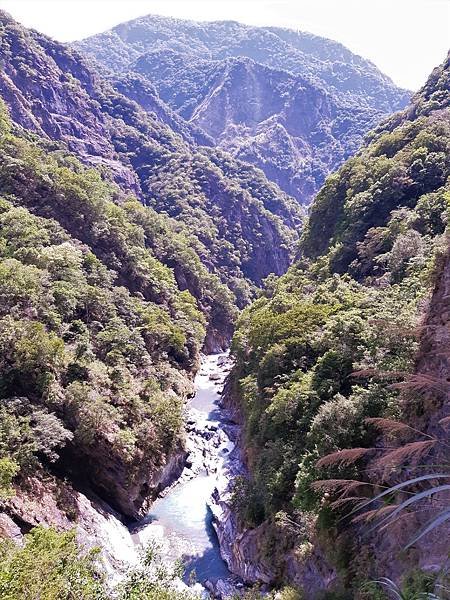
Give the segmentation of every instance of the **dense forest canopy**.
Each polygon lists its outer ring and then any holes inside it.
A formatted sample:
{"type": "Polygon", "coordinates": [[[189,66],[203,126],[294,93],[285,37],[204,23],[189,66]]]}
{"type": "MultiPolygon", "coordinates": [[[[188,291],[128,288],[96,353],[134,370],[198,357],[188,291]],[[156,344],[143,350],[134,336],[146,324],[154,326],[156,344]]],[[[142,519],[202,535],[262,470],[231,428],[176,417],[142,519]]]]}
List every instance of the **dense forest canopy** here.
{"type": "MultiPolygon", "coordinates": [[[[159,213],[177,220],[171,226],[185,239],[191,255],[196,254],[208,271],[215,273],[235,297],[233,302],[241,307],[248,302],[263,279],[271,273],[281,274],[286,271],[295,250],[303,215],[299,206],[258,170],[235,159],[225,152],[197,145],[208,142],[183,120],[174,114],[155,96],[152,112],[146,112],[133,100],[119,93],[90,66],[77,52],[38,33],[23,28],[4,12],[0,12],[3,67],[0,77],[0,95],[8,106],[13,121],[28,131],[36,132],[40,139],[51,140],[75,155],[85,164],[99,170],[103,178],[115,182],[126,194],[130,193],[159,213]]],[[[192,269],[186,270],[184,262],[192,262],[195,258],[177,260],[174,252],[168,261],[179,284],[199,299],[203,292],[192,269]]],[[[209,328],[217,346],[229,342],[231,331],[220,317],[209,328]]]]}
{"type": "MultiPolygon", "coordinates": [[[[185,239],[171,229],[171,223],[131,198],[118,199],[123,195],[117,187],[103,182],[99,174],[82,166],[73,156],[43,151],[38,145],[13,133],[6,109],[2,107],[0,148],[1,242],[2,349],[1,354],[1,384],[5,470],[14,477],[56,460],[62,450],[84,457],[87,476],[91,467],[93,480],[100,488],[121,485],[95,465],[96,452],[107,452],[111,461],[117,460],[125,470],[135,467],[141,473],[156,468],[179,442],[182,428],[181,400],[190,387],[189,373],[196,368],[210,310],[220,309],[224,318],[232,319],[233,311],[230,296],[190,250],[185,239]],[[205,305],[202,313],[193,295],[179,289],[172,270],[158,259],[158,247],[166,259],[172,251],[181,263],[185,252],[187,268],[193,270],[205,292],[205,305]],[[144,458],[155,464],[145,466],[144,458]]],[[[125,512],[139,511],[140,496],[127,499],[112,496],[125,512]]]]}

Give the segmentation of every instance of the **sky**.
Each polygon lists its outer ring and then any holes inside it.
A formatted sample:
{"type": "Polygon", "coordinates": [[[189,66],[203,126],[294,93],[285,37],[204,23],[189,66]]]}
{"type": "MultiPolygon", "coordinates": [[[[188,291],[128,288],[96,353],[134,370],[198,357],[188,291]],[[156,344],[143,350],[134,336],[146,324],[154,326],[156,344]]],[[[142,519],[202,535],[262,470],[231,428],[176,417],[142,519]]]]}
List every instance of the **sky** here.
{"type": "Polygon", "coordinates": [[[306,31],[341,42],[355,53],[371,60],[397,84],[408,89],[416,90],[423,84],[433,68],[443,61],[450,46],[450,0],[0,0],[0,8],[7,11],[25,26],[34,28],[62,42],[74,41],[106,30],[122,22],[144,15],[153,14],[198,20],[219,20],[230,19],[252,25],[266,25],[286,27],[306,31]]]}

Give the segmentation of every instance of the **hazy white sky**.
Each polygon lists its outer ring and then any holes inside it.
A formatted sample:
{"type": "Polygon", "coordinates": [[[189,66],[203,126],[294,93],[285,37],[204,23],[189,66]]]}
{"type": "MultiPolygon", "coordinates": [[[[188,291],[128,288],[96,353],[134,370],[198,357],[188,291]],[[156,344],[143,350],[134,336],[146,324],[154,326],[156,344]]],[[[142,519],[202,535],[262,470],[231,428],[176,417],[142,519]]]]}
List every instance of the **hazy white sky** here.
{"type": "Polygon", "coordinates": [[[0,8],[8,11],[19,21],[29,27],[33,27],[61,41],[72,41],[106,30],[119,23],[145,14],[157,14],[197,20],[212,20],[233,19],[247,24],[280,26],[307,31],[339,41],[358,54],[370,59],[399,85],[413,90],[421,86],[433,68],[444,60],[450,45],[450,0],[0,0],[0,8]]]}

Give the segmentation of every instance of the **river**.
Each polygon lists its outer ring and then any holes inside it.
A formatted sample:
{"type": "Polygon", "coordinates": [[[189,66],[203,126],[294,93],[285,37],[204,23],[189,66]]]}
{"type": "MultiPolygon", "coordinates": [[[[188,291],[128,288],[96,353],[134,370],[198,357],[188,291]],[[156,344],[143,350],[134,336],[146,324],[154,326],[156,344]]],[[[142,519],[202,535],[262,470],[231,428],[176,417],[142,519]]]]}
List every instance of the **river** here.
{"type": "Polygon", "coordinates": [[[218,540],[213,525],[213,516],[209,506],[212,492],[220,482],[222,486],[231,477],[227,459],[234,448],[232,440],[235,427],[224,408],[219,407],[225,378],[230,368],[228,353],[205,356],[195,380],[196,395],[189,401],[187,409],[187,438],[186,443],[189,454],[186,466],[178,482],[167,491],[165,495],[155,501],[149,514],[133,528],[138,537],[140,545],[156,538],[161,545],[163,556],[171,562],[181,558],[185,566],[184,582],[195,580],[202,584],[208,582],[215,584],[220,580],[230,580],[231,574],[221,556],[218,540]]]}

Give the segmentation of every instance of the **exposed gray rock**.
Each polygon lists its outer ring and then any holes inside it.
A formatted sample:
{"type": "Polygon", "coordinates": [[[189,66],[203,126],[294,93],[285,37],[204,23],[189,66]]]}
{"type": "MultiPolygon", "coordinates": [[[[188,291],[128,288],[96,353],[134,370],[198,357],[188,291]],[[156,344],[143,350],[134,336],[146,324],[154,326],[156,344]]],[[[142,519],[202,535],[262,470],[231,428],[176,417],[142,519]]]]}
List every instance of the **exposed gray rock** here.
{"type": "Polygon", "coordinates": [[[20,545],[22,542],[23,536],[22,532],[19,527],[10,516],[5,513],[0,513],[0,537],[6,537],[11,539],[20,545]]]}
{"type": "Polygon", "coordinates": [[[76,526],[78,540],[84,548],[100,548],[102,561],[105,567],[109,584],[115,584],[129,567],[137,563],[138,557],[138,547],[118,514],[108,505],[92,494],[88,497],[65,482],[60,482],[48,475],[44,478],[32,477],[16,496],[5,502],[4,513],[0,513],[0,528],[5,535],[20,543],[23,534],[36,525],[52,526],[60,530],[69,530],[76,526]]]}

